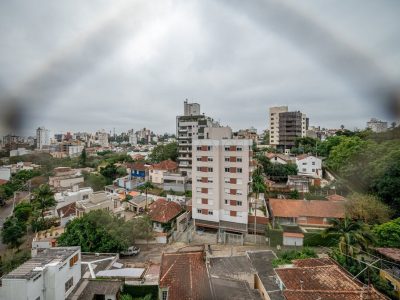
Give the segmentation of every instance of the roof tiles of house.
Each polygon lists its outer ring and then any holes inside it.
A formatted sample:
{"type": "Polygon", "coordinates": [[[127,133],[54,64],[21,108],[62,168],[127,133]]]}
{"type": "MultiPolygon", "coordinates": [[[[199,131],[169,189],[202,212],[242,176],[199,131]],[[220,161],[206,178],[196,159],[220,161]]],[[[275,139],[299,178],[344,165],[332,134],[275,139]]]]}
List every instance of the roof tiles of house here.
{"type": "Polygon", "coordinates": [[[328,199],[330,201],[342,201],[346,200],[346,198],[340,195],[334,194],[330,195],[325,198],[328,199]]]}
{"type": "Polygon", "coordinates": [[[400,249],[396,248],[375,248],[376,251],[382,255],[385,256],[390,259],[396,262],[400,262],[400,249]]]}
{"type": "Polygon", "coordinates": [[[65,218],[76,214],[76,203],[74,202],[71,203],[66,205],[58,209],[57,210],[58,215],[61,217],[65,218]]]}
{"type": "Polygon", "coordinates": [[[136,162],[132,163],[127,163],[127,168],[130,168],[132,170],[145,171],[147,169],[144,162],[136,162]]]}
{"type": "Polygon", "coordinates": [[[274,217],[310,217],[333,218],[344,218],[344,203],[335,201],[315,200],[304,200],[282,199],[269,199],[269,205],[271,209],[272,213],[274,217]]]}
{"type": "Polygon", "coordinates": [[[151,165],[149,169],[157,170],[161,170],[172,171],[177,169],[177,163],[171,160],[164,160],[159,163],[151,165]]]}
{"type": "Polygon", "coordinates": [[[279,158],[287,162],[291,162],[292,161],[291,157],[288,156],[283,154],[275,153],[266,153],[266,157],[269,159],[271,159],[275,157],[279,158]]]}
{"type": "Polygon", "coordinates": [[[175,202],[169,201],[163,198],[161,198],[153,202],[149,207],[149,215],[152,221],[158,222],[161,223],[167,223],[180,214],[182,210],[181,206],[177,203],[175,202]]]}
{"type": "Polygon", "coordinates": [[[193,300],[212,299],[211,289],[206,267],[204,255],[203,251],[192,251],[194,252],[171,253],[163,253],[161,260],[159,288],[168,288],[168,300],[174,300],[188,299],[193,300]]]}
{"type": "Polygon", "coordinates": [[[301,259],[295,260],[293,261],[293,265],[296,267],[313,267],[331,265],[336,265],[336,264],[332,259],[328,258],[311,258],[307,259],[301,259]]]}
{"type": "Polygon", "coordinates": [[[275,269],[276,274],[285,286],[284,295],[287,300],[318,299],[340,300],[343,299],[364,299],[360,296],[369,294],[369,299],[388,299],[372,288],[366,290],[362,283],[351,278],[345,270],[327,259],[307,259],[305,262],[295,261],[296,266],[307,265],[303,267],[283,268],[275,269]]]}

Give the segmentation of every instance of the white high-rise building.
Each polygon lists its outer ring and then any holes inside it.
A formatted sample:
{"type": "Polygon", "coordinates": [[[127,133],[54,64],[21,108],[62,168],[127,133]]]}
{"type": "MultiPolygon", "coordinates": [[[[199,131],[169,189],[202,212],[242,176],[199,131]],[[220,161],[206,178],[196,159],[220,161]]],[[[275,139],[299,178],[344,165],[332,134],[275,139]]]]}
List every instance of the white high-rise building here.
{"type": "Polygon", "coordinates": [[[205,128],[210,127],[219,127],[219,124],[215,122],[210,118],[204,115],[200,115],[200,105],[196,103],[188,103],[187,100],[184,103],[184,115],[180,116],[177,116],[176,122],[177,131],[176,135],[178,144],[178,159],[177,159],[179,170],[182,174],[191,178],[192,164],[192,141],[205,138],[205,128]]]}
{"type": "Polygon", "coordinates": [[[137,145],[138,139],[136,134],[134,130],[135,129],[132,129],[128,131],[129,144],[130,143],[133,147],[133,145],[137,145]]]}
{"type": "Polygon", "coordinates": [[[269,142],[271,146],[275,146],[279,145],[279,114],[283,112],[288,112],[288,106],[279,106],[277,107],[270,107],[269,110],[269,125],[270,133],[269,142]]]}
{"type": "Polygon", "coordinates": [[[106,130],[102,130],[102,131],[96,133],[97,139],[96,139],[98,144],[102,147],[109,147],[109,136],[107,132],[104,131],[106,130]]]}
{"type": "Polygon", "coordinates": [[[367,122],[367,128],[371,129],[374,132],[379,133],[387,131],[388,127],[388,122],[386,122],[379,120],[375,118],[371,118],[371,120],[367,122]]]}
{"type": "Polygon", "coordinates": [[[248,213],[249,207],[248,198],[252,167],[252,139],[232,139],[232,133],[229,127],[223,127],[219,128],[205,128],[206,139],[201,139],[193,140],[192,192],[192,214],[195,226],[200,228],[204,227],[217,229],[221,231],[225,231],[241,233],[247,233],[248,227],[248,213]]]}
{"type": "Polygon", "coordinates": [[[50,135],[49,130],[48,130],[44,127],[38,127],[36,131],[36,145],[37,149],[43,149],[44,146],[46,146],[50,145],[50,135]]]}

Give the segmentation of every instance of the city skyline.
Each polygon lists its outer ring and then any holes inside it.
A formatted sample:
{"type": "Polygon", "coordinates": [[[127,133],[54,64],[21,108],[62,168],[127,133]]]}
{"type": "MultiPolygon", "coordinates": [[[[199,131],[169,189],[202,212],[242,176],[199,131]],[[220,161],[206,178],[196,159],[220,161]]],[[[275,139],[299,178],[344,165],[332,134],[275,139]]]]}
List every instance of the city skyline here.
{"type": "MultiPolygon", "coordinates": [[[[310,118],[312,125],[333,128],[343,124],[348,128],[364,128],[366,121],[372,117],[392,121],[384,112],[382,103],[372,101],[346,76],[329,68],[302,44],[270,26],[263,24],[243,13],[246,8],[238,4],[199,2],[172,4],[166,1],[156,7],[142,1],[133,7],[129,2],[121,0],[113,3],[100,2],[95,6],[74,0],[53,7],[45,0],[28,10],[23,2],[2,3],[0,33],[3,37],[0,76],[2,89],[1,110],[11,105],[6,96],[14,97],[24,111],[24,130],[42,125],[57,131],[94,131],[98,129],[125,131],[131,128],[150,128],[157,133],[174,132],[176,115],[182,114],[181,103],[187,98],[202,105],[204,113],[236,129],[253,126],[259,130],[267,128],[268,107],[287,104],[294,110],[304,111],[310,118]]],[[[342,4],[317,1],[313,4],[288,2],[297,10],[306,11],[311,20],[331,31],[353,48],[362,49],[391,79],[400,77],[398,50],[400,45],[391,38],[399,34],[397,14],[399,3],[389,2],[385,6],[372,2],[364,2],[360,11],[358,0],[342,4]]]]}

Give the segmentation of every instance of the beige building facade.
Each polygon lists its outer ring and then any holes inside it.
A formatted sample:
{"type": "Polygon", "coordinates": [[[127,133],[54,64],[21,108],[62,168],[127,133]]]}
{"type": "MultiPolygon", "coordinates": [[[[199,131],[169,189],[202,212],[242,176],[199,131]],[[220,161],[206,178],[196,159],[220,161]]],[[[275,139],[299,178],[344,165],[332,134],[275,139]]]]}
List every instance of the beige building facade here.
{"type": "Polygon", "coordinates": [[[279,114],[284,112],[288,112],[288,106],[278,106],[276,107],[270,107],[269,110],[269,125],[270,133],[269,142],[271,146],[275,146],[279,145],[279,114]]]}
{"type": "MultiPolygon", "coordinates": [[[[192,216],[195,221],[195,227],[205,227],[219,229],[236,232],[247,232],[248,214],[248,203],[249,185],[251,177],[252,148],[252,140],[245,140],[226,138],[221,138],[220,132],[214,132],[220,139],[206,139],[193,141],[192,196],[192,216]]],[[[221,132],[225,129],[221,127],[221,132]]]]}

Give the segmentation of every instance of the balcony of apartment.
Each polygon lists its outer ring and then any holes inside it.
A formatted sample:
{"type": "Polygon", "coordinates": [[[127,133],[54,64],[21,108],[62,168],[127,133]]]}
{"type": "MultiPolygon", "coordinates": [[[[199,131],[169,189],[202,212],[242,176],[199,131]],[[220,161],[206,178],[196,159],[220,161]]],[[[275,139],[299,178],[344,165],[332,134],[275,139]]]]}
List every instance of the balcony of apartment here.
{"type": "Polygon", "coordinates": [[[179,162],[184,161],[191,161],[192,159],[192,157],[188,156],[178,156],[178,161],[181,161],[179,162]]]}
{"type": "Polygon", "coordinates": [[[178,149],[178,153],[192,153],[192,150],[188,147],[186,148],[180,148],[178,149]]]}
{"type": "Polygon", "coordinates": [[[186,161],[180,161],[179,163],[179,167],[188,168],[190,167],[191,168],[190,160],[186,161]]]}

